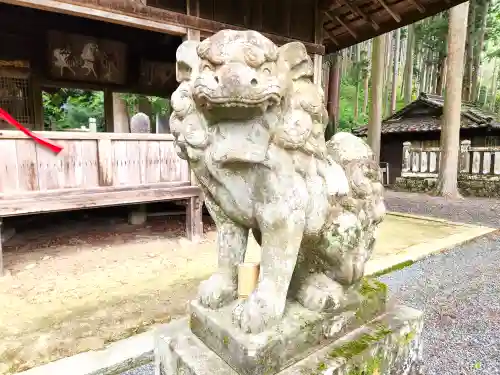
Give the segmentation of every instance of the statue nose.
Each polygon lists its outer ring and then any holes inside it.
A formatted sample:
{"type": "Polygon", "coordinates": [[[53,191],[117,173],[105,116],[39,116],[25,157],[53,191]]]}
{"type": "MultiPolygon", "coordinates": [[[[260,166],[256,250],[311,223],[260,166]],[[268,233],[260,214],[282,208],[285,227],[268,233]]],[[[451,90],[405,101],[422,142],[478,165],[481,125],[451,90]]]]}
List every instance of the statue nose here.
{"type": "Polygon", "coordinates": [[[229,66],[224,70],[214,76],[214,80],[218,85],[222,85],[228,87],[251,86],[258,86],[258,81],[255,76],[255,72],[247,70],[243,67],[239,66],[229,66]]]}

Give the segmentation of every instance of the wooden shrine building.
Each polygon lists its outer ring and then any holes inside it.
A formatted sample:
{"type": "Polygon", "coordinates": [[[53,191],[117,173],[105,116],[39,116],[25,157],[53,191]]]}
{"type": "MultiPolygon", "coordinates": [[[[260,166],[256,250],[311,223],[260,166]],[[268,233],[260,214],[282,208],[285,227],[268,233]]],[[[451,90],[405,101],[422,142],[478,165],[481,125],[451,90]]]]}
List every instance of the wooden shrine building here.
{"type": "MultiPolygon", "coordinates": [[[[409,143],[413,149],[439,149],[440,145],[441,125],[444,103],[444,97],[435,95],[421,93],[417,99],[392,115],[384,120],[382,125],[380,161],[389,164],[390,185],[394,184],[397,178],[401,176],[404,160],[404,143],[409,143]]],[[[469,146],[473,148],[485,148],[500,149],[500,124],[495,115],[470,104],[463,103],[461,109],[461,120],[460,141],[469,141],[469,146]]],[[[367,126],[355,129],[354,133],[359,136],[367,136],[367,126]]]]}
{"type": "MultiPolygon", "coordinates": [[[[187,164],[175,155],[171,134],[127,134],[114,131],[123,128],[113,117],[113,91],[169,97],[175,87],[175,52],[183,39],[200,40],[222,29],[254,29],[263,33],[279,45],[298,40],[304,43],[314,62],[315,82],[321,84],[323,54],[336,51],[432,15],[458,4],[464,0],[50,0],[0,0],[0,105],[24,125],[36,131],[44,129],[42,90],[53,88],[75,88],[104,91],[105,132],[44,132],[40,134],[65,147],[59,156],[39,147],[22,133],[0,121],[0,238],[2,217],[66,210],[180,199],[187,200],[187,235],[192,238],[200,237],[201,229],[200,191],[191,180],[187,164]]],[[[2,268],[0,239],[0,273],[2,268]]]]}

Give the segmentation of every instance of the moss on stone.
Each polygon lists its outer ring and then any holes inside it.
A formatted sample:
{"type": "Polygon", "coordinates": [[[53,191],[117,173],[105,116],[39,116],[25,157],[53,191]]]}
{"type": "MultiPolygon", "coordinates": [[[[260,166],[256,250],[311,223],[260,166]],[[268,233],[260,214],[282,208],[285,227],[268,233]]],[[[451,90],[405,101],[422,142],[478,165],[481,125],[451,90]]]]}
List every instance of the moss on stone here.
{"type": "Polygon", "coordinates": [[[357,339],[349,342],[335,349],[329,353],[329,357],[334,358],[342,357],[346,359],[349,359],[359,354],[368,349],[371,344],[375,342],[379,341],[384,338],[392,332],[388,327],[380,323],[377,323],[373,332],[364,334],[357,339]]]}
{"type": "Polygon", "coordinates": [[[318,364],[317,370],[320,371],[325,371],[327,369],[327,365],[323,362],[322,362],[318,364]]]}
{"type": "Polygon", "coordinates": [[[395,265],[386,269],[379,271],[371,275],[371,277],[379,277],[389,273],[397,271],[413,265],[415,262],[411,260],[407,260],[407,261],[402,262],[395,265]]]}
{"type": "Polygon", "coordinates": [[[415,331],[411,331],[407,333],[402,337],[400,344],[400,345],[404,346],[409,344],[415,337],[416,336],[416,332],[415,331]]]}
{"type": "Polygon", "coordinates": [[[380,293],[384,296],[387,294],[387,285],[383,283],[378,280],[371,278],[363,278],[360,283],[359,292],[363,297],[368,298],[372,297],[380,293]]]}
{"type": "Polygon", "coordinates": [[[229,338],[228,336],[224,336],[223,339],[223,343],[225,347],[226,345],[226,348],[229,344],[229,338]]]}
{"type": "Polygon", "coordinates": [[[378,374],[382,366],[383,358],[381,355],[379,355],[369,359],[369,360],[362,364],[356,366],[351,369],[346,375],[374,375],[378,374]]]}

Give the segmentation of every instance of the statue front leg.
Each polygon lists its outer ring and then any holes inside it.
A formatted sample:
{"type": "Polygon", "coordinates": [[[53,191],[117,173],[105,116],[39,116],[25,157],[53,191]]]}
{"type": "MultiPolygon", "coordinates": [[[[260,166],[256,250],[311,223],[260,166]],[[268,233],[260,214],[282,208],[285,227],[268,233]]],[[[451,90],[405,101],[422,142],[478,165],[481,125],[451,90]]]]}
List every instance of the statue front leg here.
{"type": "Polygon", "coordinates": [[[258,213],[259,226],[262,233],[262,243],[260,273],[259,283],[255,291],[244,301],[236,307],[233,313],[233,322],[246,333],[261,333],[265,328],[276,324],[283,315],[290,283],[295,266],[303,235],[305,223],[305,215],[304,210],[289,210],[289,204],[273,204],[261,208],[258,213]]]}
{"type": "Polygon", "coordinates": [[[217,204],[210,198],[206,196],[205,201],[207,207],[216,224],[217,230],[218,269],[209,279],[201,283],[198,296],[200,303],[206,307],[214,309],[224,306],[235,300],[237,296],[237,275],[238,265],[243,262],[247,247],[248,233],[248,229],[244,228],[237,224],[225,215],[217,204]]]}

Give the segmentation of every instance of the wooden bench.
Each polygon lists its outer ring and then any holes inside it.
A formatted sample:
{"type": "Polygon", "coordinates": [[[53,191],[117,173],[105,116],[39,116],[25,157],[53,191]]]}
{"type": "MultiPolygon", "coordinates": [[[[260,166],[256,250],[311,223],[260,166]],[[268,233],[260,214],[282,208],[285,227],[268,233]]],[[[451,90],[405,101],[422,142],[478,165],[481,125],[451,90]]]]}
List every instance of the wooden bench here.
{"type": "Polygon", "coordinates": [[[202,217],[202,194],[200,188],[191,184],[189,167],[186,162],[178,157],[175,151],[172,135],[154,134],[55,132],[36,132],[41,136],[50,139],[64,147],[63,151],[57,155],[37,144],[20,132],[0,130],[0,274],[3,270],[1,237],[2,231],[2,218],[23,215],[122,205],[141,204],[171,200],[187,200],[186,231],[188,239],[198,241],[203,232],[202,217]]]}

